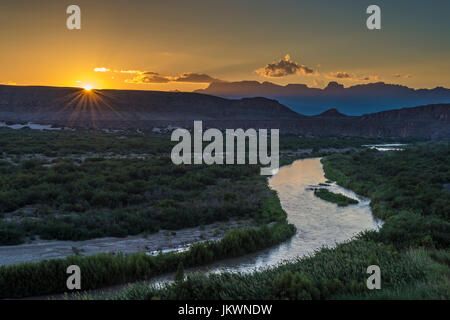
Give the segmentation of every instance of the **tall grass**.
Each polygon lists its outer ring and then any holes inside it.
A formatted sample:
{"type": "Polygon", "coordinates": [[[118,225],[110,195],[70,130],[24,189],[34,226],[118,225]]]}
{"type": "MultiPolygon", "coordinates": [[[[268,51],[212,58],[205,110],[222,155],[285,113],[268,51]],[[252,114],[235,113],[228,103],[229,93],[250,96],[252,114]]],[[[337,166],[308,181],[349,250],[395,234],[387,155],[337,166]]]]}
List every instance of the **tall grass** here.
{"type": "Polygon", "coordinates": [[[126,255],[120,254],[101,254],[83,257],[77,256],[71,256],[64,259],[45,260],[40,262],[20,264],[0,267],[0,298],[16,298],[67,292],[66,284],[67,276],[66,271],[68,266],[77,265],[81,268],[82,290],[89,290],[122,283],[148,279],[159,274],[175,271],[180,263],[187,267],[191,267],[212,262],[214,260],[231,257],[253,252],[274,245],[291,237],[295,232],[295,227],[286,223],[278,223],[271,226],[264,225],[260,227],[228,231],[223,239],[217,242],[206,242],[193,244],[188,251],[180,253],[169,253],[152,256],[140,253],[126,255]]]}
{"type": "Polygon", "coordinates": [[[366,271],[368,266],[372,264],[378,264],[382,271],[382,289],[396,288],[417,281],[426,279],[422,261],[414,258],[407,254],[400,253],[392,247],[370,241],[360,240],[355,240],[339,245],[335,249],[323,248],[311,256],[292,261],[270,269],[249,274],[230,273],[212,274],[208,275],[198,274],[189,275],[184,282],[168,284],[162,287],[149,286],[141,284],[131,286],[119,293],[99,296],[92,296],[86,295],[82,298],[97,299],[192,299],[209,300],[232,299],[287,299],[291,298],[318,299],[331,299],[340,295],[358,295],[367,291],[366,282],[368,275],[366,271]],[[301,294],[290,295],[285,292],[296,292],[301,294]]]}

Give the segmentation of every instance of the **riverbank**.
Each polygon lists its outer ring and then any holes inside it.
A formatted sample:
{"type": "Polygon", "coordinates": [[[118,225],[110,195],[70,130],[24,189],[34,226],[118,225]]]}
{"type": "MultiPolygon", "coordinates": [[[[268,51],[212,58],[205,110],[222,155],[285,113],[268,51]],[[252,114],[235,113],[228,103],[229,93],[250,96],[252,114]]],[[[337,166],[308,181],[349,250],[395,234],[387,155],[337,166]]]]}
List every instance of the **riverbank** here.
{"type": "Polygon", "coordinates": [[[56,259],[65,258],[71,255],[88,256],[103,253],[120,254],[118,253],[128,254],[142,252],[153,255],[161,253],[186,251],[194,242],[213,241],[218,241],[224,237],[227,231],[235,229],[241,229],[255,226],[255,223],[250,220],[242,220],[240,221],[232,220],[225,222],[217,222],[212,224],[199,227],[176,230],[161,230],[157,233],[137,236],[130,236],[123,238],[100,238],[82,241],[60,241],[36,240],[30,243],[26,244],[10,246],[0,246],[0,265],[9,265],[27,262],[35,262],[47,259],[56,259]]]}
{"type": "Polygon", "coordinates": [[[295,232],[295,227],[286,223],[277,223],[270,226],[265,225],[255,228],[242,229],[229,231],[224,238],[217,242],[194,243],[187,251],[179,253],[171,252],[154,256],[143,253],[136,253],[127,255],[121,254],[101,254],[83,257],[77,256],[70,256],[64,259],[45,260],[33,263],[23,263],[18,265],[0,266],[0,298],[17,298],[46,295],[67,292],[67,268],[72,265],[78,266],[83,274],[83,290],[90,290],[113,285],[147,279],[165,273],[175,271],[180,263],[187,267],[191,267],[210,263],[217,260],[242,255],[263,249],[284,241],[291,237],[295,232]]]}
{"type": "MultiPolygon", "coordinates": [[[[292,260],[312,253],[324,246],[333,247],[338,243],[346,241],[363,230],[377,228],[377,224],[373,219],[370,211],[368,199],[359,198],[363,201],[351,208],[341,208],[316,198],[312,192],[308,190],[308,185],[326,182],[319,157],[313,159],[299,160],[288,166],[282,167],[276,175],[269,179],[269,185],[271,189],[277,192],[281,206],[287,214],[287,220],[298,228],[298,232],[289,240],[279,245],[291,236],[286,229],[276,240],[266,243],[271,245],[278,244],[277,246],[267,249],[260,245],[256,253],[251,253],[254,249],[246,249],[238,254],[232,254],[228,253],[207,259],[208,264],[200,263],[183,263],[190,272],[197,270],[208,273],[213,273],[223,271],[240,272],[249,273],[256,269],[273,267],[286,260],[292,260]],[[243,252],[248,254],[241,257],[222,260],[228,257],[242,255],[243,252]],[[200,264],[205,266],[193,269],[188,267],[200,264]],[[222,257],[221,261],[212,261],[222,257]]],[[[359,196],[336,185],[329,185],[336,191],[342,192],[353,197],[359,196]]],[[[175,271],[176,263],[172,262],[165,268],[164,272],[175,271]]],[[[267,239],[272,232],[267,228],[263,237],[267,239]]],[[[175,255],[193,254],[198,257],[198,253],[183,252],[175,255]]],[[[152,277],[160,273],[153,266],[152,277]]],[[[241,236],[245,236],[242,230],[234,230],[241,236]]],[[[89,281],[90,274],[83,281],[89,281]]],[[[246,246],[241,241],[239,247],[246,246]]],[[[134,274],[135,279],[138,279],[138,274],[134,274]]],[[[234,237],[229,236],[227,242],[234,237]]],[[[147,273],[142,279],[148,278],[147,273]]],[[[113,279],[115,272],[111,272],[113,279]]],[[[275,206],[272,210],[277,210],[275,206]]]]}
{"type": "Polygon", "coordinates": [[[123,291],[97,296],[82,296],[91,299],[258,299],[450,299],[450,254],[448,250],[448,237],[450,225],[448,221],[448,192],[443,186],[449,178],[448,144],[436,144],[427,146],[415,146],[396,153],[382,154],[374,149],[329,157],[325,161],[330,178],[352,186],[374,198],[374,208],[387,218],[379,232],[370,231],[362,233],[352,240],[332,248],[322,248],[312,255],[271,268],[248,273],[225,272],[214,274],[191,274],[185,280],[159,287],[143,284],[131,286],[123,291]],[[381,268],[382,285],[381,290],[368,290],[366,283],[368,277],[366,270],[369,265],[377,265],[381,268]],[[393,197],[392,192],[403,193],[402,197],[393,197]],[[421,197],[417,197],[416,187],[420,189],[421,197]]]}
{"type": "MultiPolygon", "coordinates": [[[[372,217],[369,206],[370,200],[332,183],[327,187],[331,190],[345,194],[350,197],[360,199],[360,204],[347,208],[343,208],[317,198],[308,188],[312,185],[317,185],[326,181],[319,157],[295,161],[290,165],[282,167],[277,174],[269,179],[269,186],[277,192],[280,202],[288,217],[288,221],[297,227],[297,233],[291,238],[284,242],[273,247],[240,257],[218,261],[199,267],[186,269],[186,273],[191,277],[198,273],[220,276],[223,272],[234,275],[239,274],[251,275],[255,271],[269,270],[276,267],[280,264],[288,262],[292,263],[302,258],[312,255],[323,247],[332,248],[339,243],[346,242],[364,230],[377,230],[381,223],[372,217]]],[[[104,293],[94,292],[89,296],[98,297],[116,297],[129,290],[129,285],[125,285],[118,288],[113,288],[104,293]]],[[[146,290],[162,280],[166,283],[170,283],[171,277],[166,277],[157,281],[151,280],[143,284],[132,284],[131,288],[139,287],[146,290]]]]}

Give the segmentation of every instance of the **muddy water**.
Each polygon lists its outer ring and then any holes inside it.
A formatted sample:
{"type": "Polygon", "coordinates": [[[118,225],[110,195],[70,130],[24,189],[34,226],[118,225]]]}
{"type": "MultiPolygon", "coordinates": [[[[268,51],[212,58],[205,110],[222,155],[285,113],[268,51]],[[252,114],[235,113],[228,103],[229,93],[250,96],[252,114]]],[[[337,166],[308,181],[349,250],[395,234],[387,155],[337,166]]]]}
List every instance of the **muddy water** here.
{"type": "Polygon", "coordinates": [[[324,246],[332,247],[339,243],[350,239],[363,230],[378,229],[382,222],[373,217],[369,205],[369,200],[333,183],[325,187],[331,191],[343,194],[360,202],[358,204],[340,207],[333,203],[325,201],[315,196],[313,191],[308,189],[326,181],[319,157],[296,161],[291,165],[280,168],[279,172],[268,180],[271,188],[277,191],[283,208],[287,213],[289,222],[297,226],[297,232],[290,240],[272,248],[250,255],[234,259],[228,259],[195,270],[214,272],[226,271],[237,272],[247,272],[276,265],[284,261],[307,255],[324,246]]]}

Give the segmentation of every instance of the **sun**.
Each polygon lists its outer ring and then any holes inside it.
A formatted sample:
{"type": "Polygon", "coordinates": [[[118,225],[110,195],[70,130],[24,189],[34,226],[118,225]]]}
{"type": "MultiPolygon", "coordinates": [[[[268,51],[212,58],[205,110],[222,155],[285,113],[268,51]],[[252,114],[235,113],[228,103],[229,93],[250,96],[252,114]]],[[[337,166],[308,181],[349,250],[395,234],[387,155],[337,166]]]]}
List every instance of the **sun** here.
{"type": "Polygon", "coordinates": [[[86,86],[84,86],[84,90],[87,91],[91,91],[92,89],[92,87],[88,85],[86,86]]]}

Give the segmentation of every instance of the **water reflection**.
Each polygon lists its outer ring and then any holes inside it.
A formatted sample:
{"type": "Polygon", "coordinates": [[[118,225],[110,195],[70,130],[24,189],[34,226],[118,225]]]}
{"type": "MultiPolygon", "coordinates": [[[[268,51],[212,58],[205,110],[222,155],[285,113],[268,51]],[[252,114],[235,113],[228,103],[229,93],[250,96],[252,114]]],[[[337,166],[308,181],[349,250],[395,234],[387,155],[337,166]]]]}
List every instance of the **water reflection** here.
{"type": "Polygon", "coordinates": [[[371,149],[375,149],[379,151],[398,151],[405,150],[402,148],[406,146],[406,144],[402,144],[398,143],[397,144],[393,143],[395,144],[380,144],[368,145],[364,145],[361,147],[366,147],[371,149]]]}
{"type": "Polygon", "coordinates": [[[200,269],[211,272],[219,272],[224,270],[234,272],[249,272],[257,268],[264,268],[276,265],[283,261],[307,255],[324,246],[331,247],[338,243],[348,240],[361,231],[371,229],[378,229],[382,223],[372,216],[368,199],[357,195],[353,192],[334,184],[326,186],[330,191],[343,194],[347,196],[358,200],[359,204],[339,208],[336,204],[317,198],[309,188],[313,185],[326,182],[320,159],[316,158],[296,161],[291,165],[280,168],[278,173],[269,179],[269,184],[271,188],[277,191],[283,208],[287,212],[289,222],[297,226],[297,233],[290,240],[272,248],[239,258],[220,261],[200,269]]]}

